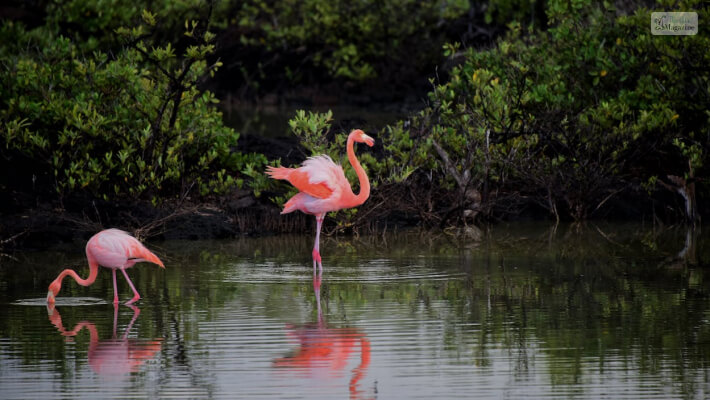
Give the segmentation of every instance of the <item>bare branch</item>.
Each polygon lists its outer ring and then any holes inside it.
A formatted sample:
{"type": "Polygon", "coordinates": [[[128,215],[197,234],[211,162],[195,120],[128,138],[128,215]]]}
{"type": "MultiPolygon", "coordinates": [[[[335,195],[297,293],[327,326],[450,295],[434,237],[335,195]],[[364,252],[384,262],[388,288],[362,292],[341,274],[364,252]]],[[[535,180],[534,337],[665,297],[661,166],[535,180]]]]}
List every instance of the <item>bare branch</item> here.
{"type": "Polygon", "coordinates": [[[456,169],[445,150],[440,146],[436,140],[432,139],[432,143],[436,151],[444,163],[447,171],[454,179],[457,183],[460,190],[464,190],[468,183],[466,178],[470,178],[470,174],[467,176],[462,176],[456,169]]]}

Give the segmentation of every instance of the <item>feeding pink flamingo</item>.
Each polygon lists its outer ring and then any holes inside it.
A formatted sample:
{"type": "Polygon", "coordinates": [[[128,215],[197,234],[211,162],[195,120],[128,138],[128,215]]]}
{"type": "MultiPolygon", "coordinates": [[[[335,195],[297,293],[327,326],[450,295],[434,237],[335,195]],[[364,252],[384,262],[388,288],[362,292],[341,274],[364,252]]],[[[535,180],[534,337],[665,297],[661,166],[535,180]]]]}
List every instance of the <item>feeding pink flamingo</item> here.
{"type": "Polygon", "coordinates": [[[308,158],[300,168],[275,167],[269,166],[266,172],[271,178],[288,180],[300,192],[287,201],[281,214],[284,214],[299,210],[307,214],[315,215],[317,221],[315,244],[312,252],[314,272],[317,264],[322,273],[321,256],[319,250],[319,238],[323,220],[326,213],[332,211],[359,206],[366,201],[370,193],[370,184],[366,173],[355,156],[354,149],[354,142],[364,143],[371,147],[375,140],[359,129],[355,129],[349,134],[346,147],[348,160],[356,172],[360,185],[360,194],[354,194],[341,166],[337,164],[327,155],[322,155],[308,158]]]}
{"type": "Polygon", "coordinates": [[[114,292],[113,304],[118,304],[118,296],[116,278],[116,270],[121,270],[134,294],[133,298],[126,303],[128,305],[132,304],[141,298],[125,270],[140,262],[151,262],[164,268],[162,261],[135,238],[122,230],[114,229],[106,229],[96,234],[89,239],[86,248],[86,254],[89,265],[89,275],[87,279],[83,279],[74,271],[70,269],[63,270],[59,275],[49,286],[47,297],[47,303],[51,305],[55,304],[55,298],[61,288],[63,278],[69,274],[79,285],[86,286],[93,284],[97,277],[99,265],[112,269],[114,292]]]}

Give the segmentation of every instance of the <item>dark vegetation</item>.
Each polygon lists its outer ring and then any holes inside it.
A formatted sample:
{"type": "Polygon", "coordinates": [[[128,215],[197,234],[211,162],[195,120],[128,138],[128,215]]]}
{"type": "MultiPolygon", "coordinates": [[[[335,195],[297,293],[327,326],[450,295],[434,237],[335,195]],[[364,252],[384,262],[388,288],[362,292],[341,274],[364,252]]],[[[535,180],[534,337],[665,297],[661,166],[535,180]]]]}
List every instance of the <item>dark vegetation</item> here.
{"type": "Polygon", "coordinates": [[[78,1],[10,2],[0,6],[0,212],[0,241],[31,246],[92,232],[103,227],[118,226],[145,236],[198,238],[305,229],[312,221],[301,215],[278,216],[278,207],[291,193],[285,185],[269,181],[262,172],[268,163],[296,164],[312,153],[328,153],[336,159],[343,157],[345,133],[357,124],[334,125],[332,113],[298,112],[289,123],[295,139],[244,138],[224,124],[219,105],[264,104],[335,104],[346,102],[362,105],[415,103],[420,106],[405,119],[369,133],[378,140],[374,150],[356,149],[373,182],[372,198],[361,208],[338,213],[325,231],[382,230],[411,224],[475,234],[475,225],[506,219],[533,218],[581,221],[592,218],[625,218],[697,224],[708,208],[708,155],[710,141],[710,37],[702,25],[710,16],[708,4],[697,0],[652,2],[573,0],[412,1],[170,1],[116,2],[78,1]],[[650,30],[650,11],[697,11],[701,29],[694,36],[653,36],[650,30]]]}

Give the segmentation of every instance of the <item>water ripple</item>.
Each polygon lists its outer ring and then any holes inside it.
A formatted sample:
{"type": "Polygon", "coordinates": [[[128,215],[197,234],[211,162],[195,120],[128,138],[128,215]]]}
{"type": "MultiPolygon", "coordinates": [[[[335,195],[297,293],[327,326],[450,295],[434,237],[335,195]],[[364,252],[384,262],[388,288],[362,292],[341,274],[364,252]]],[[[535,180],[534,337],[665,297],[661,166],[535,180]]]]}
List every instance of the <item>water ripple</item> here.
{"type": "MultiPolygon", "coordinates": [[[[381,260],[374,260],[365,264],[345,267],[341,266],[333,267],[324,266],[323,279],[332,282],[393,282],[438,281],[457,279],[463,277],[464,273],[456,270],[436,269],[419,265],[405,265],[397,267],[381,260]]],[[[306,282],[312,280],[312,266],[292,263],[286,263],[280,264],[272,262],[264,263],[234,263],[231,273],[219,280],[234,283],[262,283],[267,284],[291,282],[306,282]]]]}
{"type": "MultiPolygon", "coordinates": [[[[55,306],[69,307],[74,306],[108,305],[109,303],[102,299],[90,297],[56,297],[55,306]]],[[[47,306],[47,301],[46,297],[39,298],[21,299],[11,303],[12,305],[29,306],[47,306]]]]}

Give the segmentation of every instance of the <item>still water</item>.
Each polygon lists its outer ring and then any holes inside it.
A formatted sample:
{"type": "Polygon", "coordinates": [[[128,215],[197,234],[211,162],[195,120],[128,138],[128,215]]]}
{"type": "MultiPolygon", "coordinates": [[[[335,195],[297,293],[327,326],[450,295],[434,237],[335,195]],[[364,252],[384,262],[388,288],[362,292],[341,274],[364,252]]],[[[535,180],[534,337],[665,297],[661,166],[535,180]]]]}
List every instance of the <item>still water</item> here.
{"type": "MultiPolygon", "coordinates": [[[[518,224],[494,227],[481,242],[459,241],[451,236],[412,232],[373,237],[330,237],[321,243],[325,273],[320,278],[312,275],[311,234],[230,240],[148,243],[165,262],[166,270],[142,263],[129,272],[143,298],[135,307],[113,306],[110,272],[102,269],[95,284],[87,288],[66,281],[55,308],[48,310],[43,303],[48,284],[64,266],[75,266],[87,274],[81,242],[51,251],[3,257],[0,262],[0,399],[108,398],[286,398],[290,399],[615,398],[708,398],[710,394],[710,272],[709,237],[699,232],[628,225],[548,226],[518,224]]],[[[123,301],[131,298],[130,288],[119,278],[119,294],[123,301]]]]}

